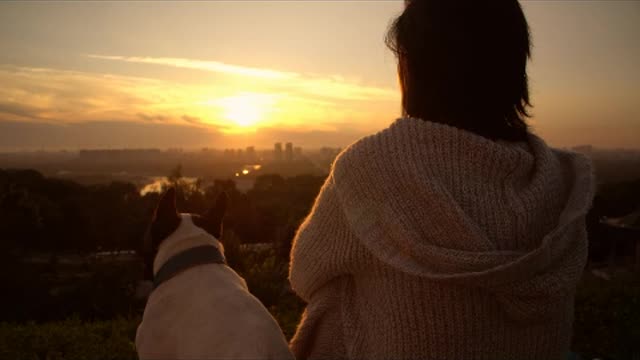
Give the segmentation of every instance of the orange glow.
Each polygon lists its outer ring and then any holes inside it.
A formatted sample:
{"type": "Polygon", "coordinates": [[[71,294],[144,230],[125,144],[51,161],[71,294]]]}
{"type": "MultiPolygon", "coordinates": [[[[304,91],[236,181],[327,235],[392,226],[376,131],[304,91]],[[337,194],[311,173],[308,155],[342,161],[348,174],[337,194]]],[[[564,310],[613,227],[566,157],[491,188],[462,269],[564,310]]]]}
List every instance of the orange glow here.
{"type": "Polygon", "coordinates": [[[219,99],[215,103],[222,108],[224,119],[230,121],[240,128],[249,128],[257,126],[258,123],[265,120],[265,113],[273,102],[273,97],[268,95],[252,94],[243,94],[235,96],[219,99]]]}
{"type": "MultiPolygon", "coordinates": [[[[115,147],[271,148],[274,142],[292,142],[301,147],[343,146],[384,128],[401,115],[401,95],[397,80],[397,58],[385,47],[384,36],[389,24],[405,8],[402,1],[367,1],[367,16],[360,16],[364,6],[358,1],[255,2],[229,1],[189,2],[111,2],[105,5],[68,1],[33,3],[0,0],[0,21],[15,30],[2,35],[0,67],[0,123],[6,141],[0,141],[0,150],[115,147]],[[35,59],[32,49],[49,49],[60,41],[66,45],[53,51],[40,51],[35,59]],[[144,139],[124,141],[135,130],[145,134],[144,139]],[[86,32],[87,21],[96,31],[86,32]],[[351,21],[335,21],[337,16],[351,21]]],[[[635,35],[638,31],[637,1],[559,2],[527,1],[522,2],[534,39],[533,59],[528,65],[534,116],[530,121],[535,132],[557,147],[589,144],[599,147],[638,147],[637,135],[640,131],[636,94],[640,93],[636,60],[640,54],[635,35]]]]}

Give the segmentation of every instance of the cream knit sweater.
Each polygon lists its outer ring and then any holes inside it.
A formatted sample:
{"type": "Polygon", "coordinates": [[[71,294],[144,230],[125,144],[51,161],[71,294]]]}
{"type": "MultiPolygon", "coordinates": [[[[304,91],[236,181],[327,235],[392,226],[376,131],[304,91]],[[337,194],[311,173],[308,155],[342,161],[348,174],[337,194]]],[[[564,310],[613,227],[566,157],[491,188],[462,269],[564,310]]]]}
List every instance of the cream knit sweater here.
{"type": "Polygon", "coordinates": [[[569,349],[572,330],[574,292],[585,263],[587,250],[584,218],[593,197],[593,182],[590,162],[580,155],[552,149],[536,136],[530,134],[526,143],[495,142],[450,126],[403,117],[381,132],[358,141],[340,154],[309,215],[298,231],[291,254],[290,280],[293,288],[309,304],[290,346],[298,358],[401,359],[564,359],[569,349]]]}

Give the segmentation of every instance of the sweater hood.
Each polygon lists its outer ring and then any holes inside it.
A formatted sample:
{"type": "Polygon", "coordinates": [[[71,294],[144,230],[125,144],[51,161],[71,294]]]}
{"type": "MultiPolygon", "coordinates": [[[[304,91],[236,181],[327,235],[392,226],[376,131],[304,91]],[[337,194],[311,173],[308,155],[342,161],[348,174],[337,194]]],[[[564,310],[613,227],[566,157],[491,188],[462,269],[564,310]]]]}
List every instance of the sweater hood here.
{"type": "Polygon", "coordinates": [[[350,228],[359,240],[378,260],[400,271],[413,275],[457,285],[483,288],[493,293],[513,319],[544,318],[556,311],[567,311],[553,308],[562,299],[572,295],[585,263],[587,250],[584,217],[590,207],[593,194],[593,179],[590,161],[582,155],[550,148],[537,136],[529,133],[527,142],[515,143],[495,141],[446,125],[410,118],[401,118],[383,131],[362,139],[349,147],[336,159],[332,175],[337,195],[350,228]]]}

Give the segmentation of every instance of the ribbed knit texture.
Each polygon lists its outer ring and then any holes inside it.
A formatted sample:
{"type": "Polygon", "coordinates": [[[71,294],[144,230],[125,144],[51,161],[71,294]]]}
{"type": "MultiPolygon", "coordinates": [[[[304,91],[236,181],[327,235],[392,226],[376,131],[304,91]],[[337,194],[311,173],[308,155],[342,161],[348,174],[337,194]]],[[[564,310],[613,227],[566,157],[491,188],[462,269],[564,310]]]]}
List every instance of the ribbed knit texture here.
{"type": "Polygon", "coordinates": [[[309,304],[290,346],[298,358],[405,359],[563,359],[569,350],[572,328],[575,287],[585,264],[587,251],[584,218],[593,198],[593,178],[590,162],[583,156],[550,148],[532,133],[526,143],[496,142],[450,126],[404,117],[381,132],[358,141],[340,154],[309,215],[298,231],[292,248],[290,275],[291,286],[309,304]]]}

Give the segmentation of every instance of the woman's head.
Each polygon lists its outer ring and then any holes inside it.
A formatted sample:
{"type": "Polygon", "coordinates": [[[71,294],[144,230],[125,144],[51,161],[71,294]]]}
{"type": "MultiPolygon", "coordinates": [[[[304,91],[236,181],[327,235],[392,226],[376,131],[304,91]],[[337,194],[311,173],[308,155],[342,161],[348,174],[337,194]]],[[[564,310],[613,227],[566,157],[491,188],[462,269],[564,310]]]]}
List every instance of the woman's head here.
{"type": "Polygon", "coordinates": [[[528,115],[529,96],[526,66],[530,53],[529,29],[523,12],[517,0],[405,0],[405,10],[393,23],[387,35],[387,46],[398,55],[398,69],[402,91],[403,115],[444,123],[468,130],[489,138],[516,141],[526,138],[527,126],[524,120],[528,115]]]}

